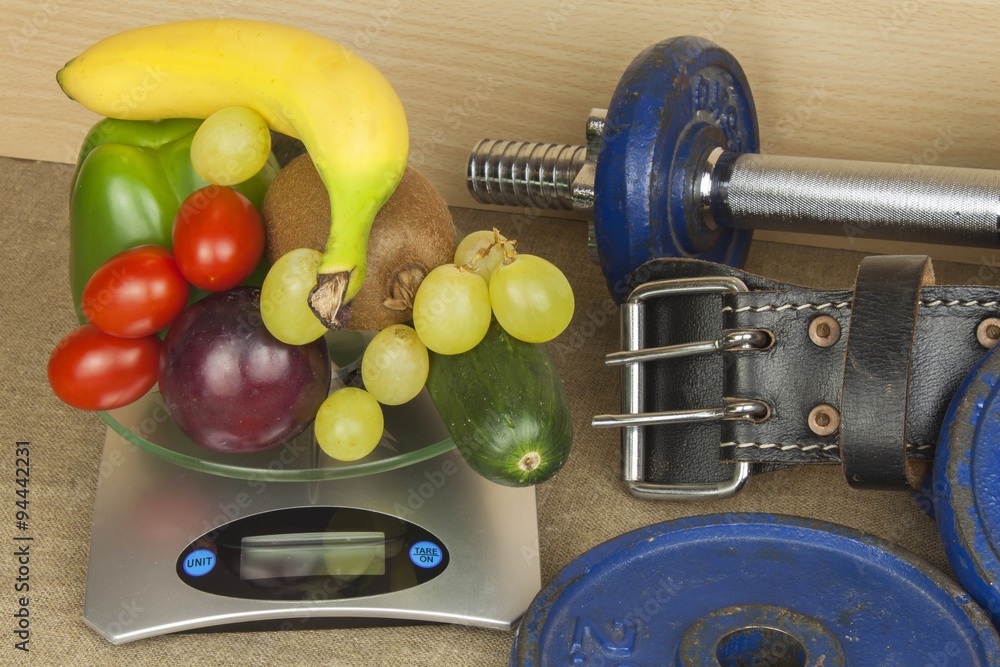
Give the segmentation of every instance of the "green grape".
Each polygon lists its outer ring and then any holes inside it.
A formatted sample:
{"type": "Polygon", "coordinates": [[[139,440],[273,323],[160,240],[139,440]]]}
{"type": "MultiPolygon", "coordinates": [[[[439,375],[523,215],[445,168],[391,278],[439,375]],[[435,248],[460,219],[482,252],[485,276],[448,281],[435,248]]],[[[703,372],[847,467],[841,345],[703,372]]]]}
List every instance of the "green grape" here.
{"type": "Polygon", "coordinates": [[[287,344],[300,345],[310,343],[324,334],[327,329],[308,306],[308,295],[316,283],[316,276],[323,253],[309,248],[301,248],[290,251],[278,259],[270,268],[263,283],[261,293],[261,315],[265,326],[274,337],[287,344]]]}
{"type": "Polygon", "coordinates": [[[440,354],[458,354],[474,348],[485,336],[491,320],[489,289],[481,277],[468,269],[454,264],[447,264],[436,267],[424,278],[414,297],[413,310],[414,327],[421,340],[427,348],[440,354]]]}
{"type": "Polygon", "coordinates": [[[371,340],[363,356],[361,367],[362,378],[367,391],[381,403],[387,405],[399,405],[411,400],[422,390],[428,376],[429,362],[427,349],[421,341],[414,329],[406,325],[396,324],[383,329],[371,340]]]}
{"type": "Polygon", "coordinates": [[[546,342],[556,337],[568,326],[574,311],[574,297],[570,284],[562,272],[553,264],[538,256],[518,253],[512,260],[506,261],[494,271],[490,286],[490,298],[497,321],[512,336],[526,342],[537,343],[546,342]]]}
{"type": "Polygon", "coordinates": [[[471,265],[474,271],[483,278],[488,286],[492,272],[499,264],[503,258],[501,246],[497,242],[497,232],[484,230],[474,232],[463,238],[456,249],[454,262],[458,265],[471,265]],[[489,247],[488,253],[480,258],[477,254],[489,247]]]}
{"type": "Polygon", "coordinates": [[[210,183],[218,185],[236,185],[254,176],[266,164],[271,148],[271,140],[269,128],[263,118],[253,110],[245,107],[227,107],[209,116],[197,130],[192,140],[190,154],[193,167],[200,176],[210,183]]]}
{"type": "Polygon", "coordinates": [[[344,387],[332,392],[320,406],[314,424],[314,430],[317,441],[323,451],[332,458],[342,461],[353,461],[363,458],[372,452],[378,444],[382,436],[384,427],[384,419],[380,405],[374,397],[365,390],[353,387],[344,387]]]}

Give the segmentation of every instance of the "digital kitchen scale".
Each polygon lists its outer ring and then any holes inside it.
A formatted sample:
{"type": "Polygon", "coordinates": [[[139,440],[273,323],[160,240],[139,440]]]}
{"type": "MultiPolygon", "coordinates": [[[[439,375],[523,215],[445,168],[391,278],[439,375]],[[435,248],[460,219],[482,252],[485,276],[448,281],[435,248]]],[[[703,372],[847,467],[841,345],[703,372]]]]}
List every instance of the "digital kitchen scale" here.
{"type": "MultiPolygon", "coordinates": [[[[436,622],[511,630],[540,588],[535,490],[494,484],[472,471],[458,452],[426,391],[404,406],[384,407],[386,433],[373,454],[349,465],[326,457],[315,443],[311,429],[277,448],[246,455],[216,454],[194,445],[172,424],[156,389],[129,406],[101,414],[109,424],[97,487],[86,587],[84,621],[114,644],[180,631],[282,629],[436,622]]],[[[336,372],[335,383],[350,382],[350,365],[336,372]]]]}

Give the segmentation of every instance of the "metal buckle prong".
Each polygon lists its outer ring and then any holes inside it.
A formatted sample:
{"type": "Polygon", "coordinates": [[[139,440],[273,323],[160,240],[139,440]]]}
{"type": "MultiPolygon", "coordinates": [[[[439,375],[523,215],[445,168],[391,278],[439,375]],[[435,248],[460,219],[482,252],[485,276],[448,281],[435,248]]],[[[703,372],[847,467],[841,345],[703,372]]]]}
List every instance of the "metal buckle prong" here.
{"type": "Polygon", "coordinates": [[[728,332],[718,340],[679,344],[633,351],[621,351],[608,354],[605,358],[605,364],[609,366],[617,366],[626,364],[707,354],[723,351],[762,349],[771,343],[770,333],[760,328],[750,330],[739,330],[728,332]]]}
{"type": "Polygon", "coordinates": [[[705,409],[656,412],[648,412],[639,414],[597,415],[592,420],[592,427],[603,428],[630,426],[646,426],[679,423],[720,421],[725,420],[741,420],[758,421],[767,417],[769,410],[767,404],[758,400],[727,399],[723,406],[705,409]]]}
{"type": "Polygon", "coordinates": [[[622,306],[621,322],[622,352],[609,354],[606,363],[622,368],[623,415],[598,415],[591,421],[594,427],[622,427],[622,454],[623,478],[632,494],[641,498],[687,500],[723,499],[736,494],[745,484],[751,473],[750,463],[743,461],[735,463],[733,477],[725,482],[701,484],[655,484],[644,481],[645,448],[643,428],[648,425],[733,419],[765,419],[770,409],[764,402],[748,399],[727,399],[722,407],[704,409],[648,413],[644,411],[645,374],[641,362],[705,354],[728,350],[762,349],[772,343],[770,333],[762,330],[746,330],[727,334],[718,340],[687,343],[648,349],[644,348],[644,302],[650,299],[673,296],[741,292],[748,291],[746,285],[736,277],[718,276],[652,281],[638,286],[622,306]]]}

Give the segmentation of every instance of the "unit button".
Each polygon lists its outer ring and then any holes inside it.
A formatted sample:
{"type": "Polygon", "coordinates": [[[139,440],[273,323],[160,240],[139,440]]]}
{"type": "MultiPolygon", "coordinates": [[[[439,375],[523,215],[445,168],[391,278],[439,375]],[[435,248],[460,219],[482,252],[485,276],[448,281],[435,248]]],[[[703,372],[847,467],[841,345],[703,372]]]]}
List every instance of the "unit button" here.
{"type": "Polygon", "coordinates": [[[217,561],[216,554],[207,549],[199,549],[192,552],[185,557],[182,564],[183,571],[190,576],[199,577],[209,573],[215,566],[217,561]]]}
{"type": "Polygon", "coordinates": [[[412,562],[419,567],[424,568],[432,568],[440,564],[443,559],[443,549],[438,545],[429,541],[421,541],[413,545],[409,552],[409,556],[412,562]]]}

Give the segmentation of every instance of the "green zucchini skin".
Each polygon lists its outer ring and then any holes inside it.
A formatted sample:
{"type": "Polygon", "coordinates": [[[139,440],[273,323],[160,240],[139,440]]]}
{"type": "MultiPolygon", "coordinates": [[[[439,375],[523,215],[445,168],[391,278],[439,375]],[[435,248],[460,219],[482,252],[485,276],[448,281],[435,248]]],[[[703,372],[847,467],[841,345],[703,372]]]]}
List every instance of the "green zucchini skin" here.
{"type": "Polygon", "coordinates": [[[427,388],[458,449],[470,466],[481,475],[496,483],[508,486],[530,486],[549,479],[563,467],[569,456],[573,438],[572,423],[562,384],[544,344],[525,343],[507,334],[494,318],[483,341],[470,351],[456,355],[442,355],[431,352],[427,388]]]}

